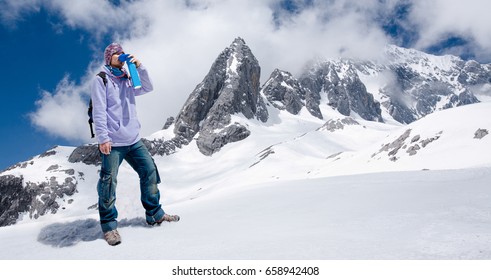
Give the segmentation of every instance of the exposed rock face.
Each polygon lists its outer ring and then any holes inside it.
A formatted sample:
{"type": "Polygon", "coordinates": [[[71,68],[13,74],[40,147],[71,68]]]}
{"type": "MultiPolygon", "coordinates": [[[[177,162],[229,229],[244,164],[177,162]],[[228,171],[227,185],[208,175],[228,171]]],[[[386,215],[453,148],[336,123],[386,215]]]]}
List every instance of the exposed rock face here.
{"type": "Polygon", "coordinates": [[[7,226],[15,223],[22,212],[28,212],[30,217],[34,219],[48,213],[56,213],[60,206],[56,200],[65,196],[72,196],[76,191],[77,182],[74,177],[67,177],[62,184],[57,182],[56,177],[52,176],[49,180],[40,183],[24,182],[24,177],[16,177],[12,175],[0,176],[0,191],[1,195],[0,202],[0,226],[7,226]]]}
{"type": "MultiPolygon", "coordinates": [[[[398,121],[402,123],[410,123],[437,110],[450,108],[479,102],[478,99],[465,87],[471,84],[461,84],[456,86],[445,79],[440,77],[427,77],[423,74],[416,71],[405,65],[392,65],[388,67],[396,77],[396,82],[387,85],[382,91],[392,97],[382,104],[389,109],[389,113],[398,121]]],[[[455,73],[446,75],[457,75],[458,69],[454,69],[455,73]]]]}
{"type": "Polygon", "coordinates": [[[25,212],[29,210],[30,204],[34,195],[34,191],[23,187],[23,178],[16,177],[11,175],[0,176],[0,190],[1,194],[0,203],[0,226],[5,226],[9,225],[14,224],[19,217],[19,213],[25,212]]]}
{"type": "Polygon", "coordinates": [[[490,133],[488,131],[487,129],[479,129],[475,132],[474,137],[476,139],[481,139],[490,133]]]}
{"type": "Polygon", "coordinates": [[[491,83],[491,67],[487,65],[482,65],[474,61],[465,62],[458,57],[450,56],[437,57],[413,50],[405,49],[389,45],[385,51],[387,59],[381,62],[345,59],[313,62],[302,72],[297,80],[291,76],[288,72],[275,70],[263,88],[264,94],[275,107],[286,110],[293,114],[297,114],[300,108],[305,106],[312,115],[322,119],[323,117],[319,109],[320,100],[325,96],[329,105],[345,116],[355,113],[367,120],[376,121],[383,121],[381,112],[384,107],[395,120],[402,123],[408,124],[435,111],[480,102],[473,94],[473,90],[487,84],[491,83]],[[379,82],[376,92],[368,92],[364,79],[379,82]]]}
{"type": "Polygon", "coordinates": [[[373,95],[367,92],[365,85],[360,80],[356,71],[351,64],[338,63],[334,62],[321,62],[315,64],[308,68],[303,73],[298,80],[292,77],[290,73],[276,69],[264,85],[262,91],[267,98],[276,108],[288,111],[293,114],[297,114],[304,105],[312,116],[323,119],[319,106],[320,105],[321,95],[326,94],[330,106],[346,116],[350,116],[351,112],[355,112],[363,118],[368,120],[379,121],[383,121],[381,114],[380,103],[374,100],[373,95]]]}
{"type": "Polygon", "coordinates": [[[190,141],[198,134],[196,141],[201,152],[206,155],[210,155],[220,149],[225,144],[243,139],[249,135],[247,128],[237,122],[230,126],[231,120],[231,115],[241,113],[248,119],[256,118],[264,122],[268,120],[268,113],[264,102],[259,93],[260,66],[249,48],[241,38],[237,38],[231,45],[222,52],[213,64],[209,72],[204,79],[191,94],[176,119],[174,133],[190,141]]]}
{"type": "Polygon", "coordinates": [[[92,144],[88,145],[83,145],[76,148],[71,154],[68,159],[68,161],[72,163],[81,162],[90,165],[100,165],[101,163],[101,158],[100,153],[98,147],[99,146],[95,144],[92,144]]]}
{"type": "Polygon", "coordinates": [[[242,140],[246,138],[250,135],[250,131],[245,127],[238,123],[234,123],[224,128],[219,131],[202,130],[198,139],[197,144],[199,149],[203,154],[207,155],[211,155],[218,150],[228,143],[234,142],[242,140]]]}
{"type": "Polygon", "coordinates": [[[150,155],[158,155],[162,156],[165,155],[169,155],[175,153],[177,149],[183,146],[189,144],[188,140],[181,136],[177,136],[169,140],[157,139],[153,140],[141,139],[149,151],[150,155]]]}
{"type": "Polygon", "coordinates": [[[458,64],[463,66],[460,71],[457,79],[459,83],[466,85],[476,85],[488,83],[491,83],[491,77],[490,64],[483,65],[473,60],[464,62],[462,61],[458,64]]]}
{"type": "Polygon", "coordinates": [[[166,121],[162,129],[164,130],[169,128],[170,126],[174,124],[175,120],[175,118],[173,117],[169,117],[166,121]]]}
{"type": "Polygon", "coordinates": [[[388,46],[386,50],[388,61],[384,64],[379,64],[374,68],[365,63],[358,63],[359,68],[378,74],[383,72],[390,73],[393,78],[385,87],[381,88],[380,92],[389,98],[381,104],[388,109],[390,115],[399,122],[407,124],[412,122],[435,111],[479,102],[472,91],[475,86],[490,83],[491,74],[489,68],[474,61],[466,61],[454,56],[434,56],[414,50],[401,48],[394,46],[388,46]]]}
{"type": "Polygon", "coordinates": [[[357,73],[351,64],[343,65],[338,65],[331,63],[320,64],[319,68],[313,73],[326,73],[326,75],[324,76],[317,74],[319,80],[324,92],[327,94],[329,105],[336,109],[342,114],[346,116],[350,115],[351,111],[358,113],[363,119],[375,121],[382,121],[380,106],[380,104],[374,100],[373,95],[368,93],[365,86],[361,81],[357,73]]]}
{"type": "Polygon", "coordinates": [[[297,80],[288,72],[275,69],[266,83],[263,85],[262,92],[266,96],[268,101],[275,107],[281,110],[285,110],[295,115],[299,113],[301,109],[305,106],[305,102],[306,92],[304,88],[300,86],[297,80]]]}
{"type": "Polygon", "coordinates": [[[421,136],[419,134],[411,137],[411,129],[407,129],[402,135],[400,135],[397,139],[390,143],[383,145],[381,149],[376,153],[372,155],[372,159],[378,155],[386,153],[391,161],[396,161],[400,158],[398,156],[400,152],[405,150],[409,156],[413,156],[417,154],[419,150],[423,149],[429,144],[439,139],[443,132],[441,131],[435,134],[435,136],[424,139],[421,139],[421,136]]]}
{"type": "Polygon", "coordinates": [[[350,117],[346,117],[342,119],[332,120],[327,121],[325,124],[318,129],[316,130],[327,130],[331,132],[333,132],[337,130],[342,130],[347,125],[360,125],[359,123],[350,117]]]}

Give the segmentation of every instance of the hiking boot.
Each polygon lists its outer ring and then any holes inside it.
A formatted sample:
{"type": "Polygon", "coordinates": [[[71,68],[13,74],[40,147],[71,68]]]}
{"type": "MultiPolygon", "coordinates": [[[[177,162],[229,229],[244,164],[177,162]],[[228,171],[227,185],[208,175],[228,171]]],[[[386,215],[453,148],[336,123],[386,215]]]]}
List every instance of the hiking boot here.
{"type": "Polygon", "coordinates": [[[121,243],[121,238],[116,228],[114,230],[104,233],[104,238],[110,246],[115,246],[121,243]]]}
{"type": "Polygon", "coordinates": [[[168,222],[178,222],[180,219],[181,218],[177,215],[172,215],[164,214],[164,216],[159,220],[153,223],[148,223],[148,224],[153,226],[154,225],[159,225],[165,221],[168,222]]]}

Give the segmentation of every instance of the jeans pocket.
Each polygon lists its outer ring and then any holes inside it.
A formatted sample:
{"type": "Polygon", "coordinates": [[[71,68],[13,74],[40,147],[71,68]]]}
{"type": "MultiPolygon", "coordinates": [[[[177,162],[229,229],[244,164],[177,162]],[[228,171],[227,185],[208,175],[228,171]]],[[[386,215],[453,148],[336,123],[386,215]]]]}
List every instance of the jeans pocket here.
{"type": "Polygon", "coordinates": [[[111,173],[108,172],[102,169],[100,174],[100,178],[98,186],[98,191],[99,197],[104,203],[108,203],[113,200],[113,190],[112,177],[111,173]]]}

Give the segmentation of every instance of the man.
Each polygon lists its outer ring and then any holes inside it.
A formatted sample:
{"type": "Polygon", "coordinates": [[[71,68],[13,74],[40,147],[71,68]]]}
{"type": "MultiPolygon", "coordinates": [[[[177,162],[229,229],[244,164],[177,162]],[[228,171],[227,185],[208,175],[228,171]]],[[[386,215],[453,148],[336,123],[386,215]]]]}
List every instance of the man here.
{"type": "Polygon", "coordinates": [[[138,174],[140,179],[141,202],[145,210],[146,220],[149,225],[159,225],[165,221],[170,222],[179,221],[179,216],[166,214],[159,203],[160,195],[157,185],[160,181],[157,168],[146,147],[141,140],[139,132],[141,126],[137,118],[136,110],[135,97],[152,91],[153,87],[147,71],[140,61],[130,54],[131,60],[136,66],[142,85],[138,90],[133,88],[130,78],[123,67],[125,63],[118,59],[119,55],[124,53],[123,48],[118,43],[111,43],[105,50],[104,55],[105,65],[99,75],[94,79],[91,95],[93,106],[93,117],[97,139],[102,158],[101,170],[97,188],[99,199],[99,210],[101,227],[108,244],[113,246],[121,243],[121,238],[117,230],[117,219],[118,213],[115,206],[118,169],[124,158],[138,174]]]}

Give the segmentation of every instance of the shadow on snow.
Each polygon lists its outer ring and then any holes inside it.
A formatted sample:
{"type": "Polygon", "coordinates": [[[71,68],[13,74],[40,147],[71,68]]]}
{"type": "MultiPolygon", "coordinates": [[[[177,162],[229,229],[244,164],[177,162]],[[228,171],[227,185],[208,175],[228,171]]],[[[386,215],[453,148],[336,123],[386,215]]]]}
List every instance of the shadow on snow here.
{"type": "MultiPolygon", "coordinates": [[[[87,242],[99,239],[104,239],[99,221],[92,219],[88,219],[84,220],[79,220],[67,223],[55,223],[42,228],[38,236],[37,240],[46,245],[50,245],[54,247],[67,247],[72,246],[82,241],[87,242]]],[[[118,228],[125,227],[132,227],[136,226],[141,227],[149,227],[146,222],[145,219],[140,217],[141,218],[123,219],[118,222],[118,228]]]]}

